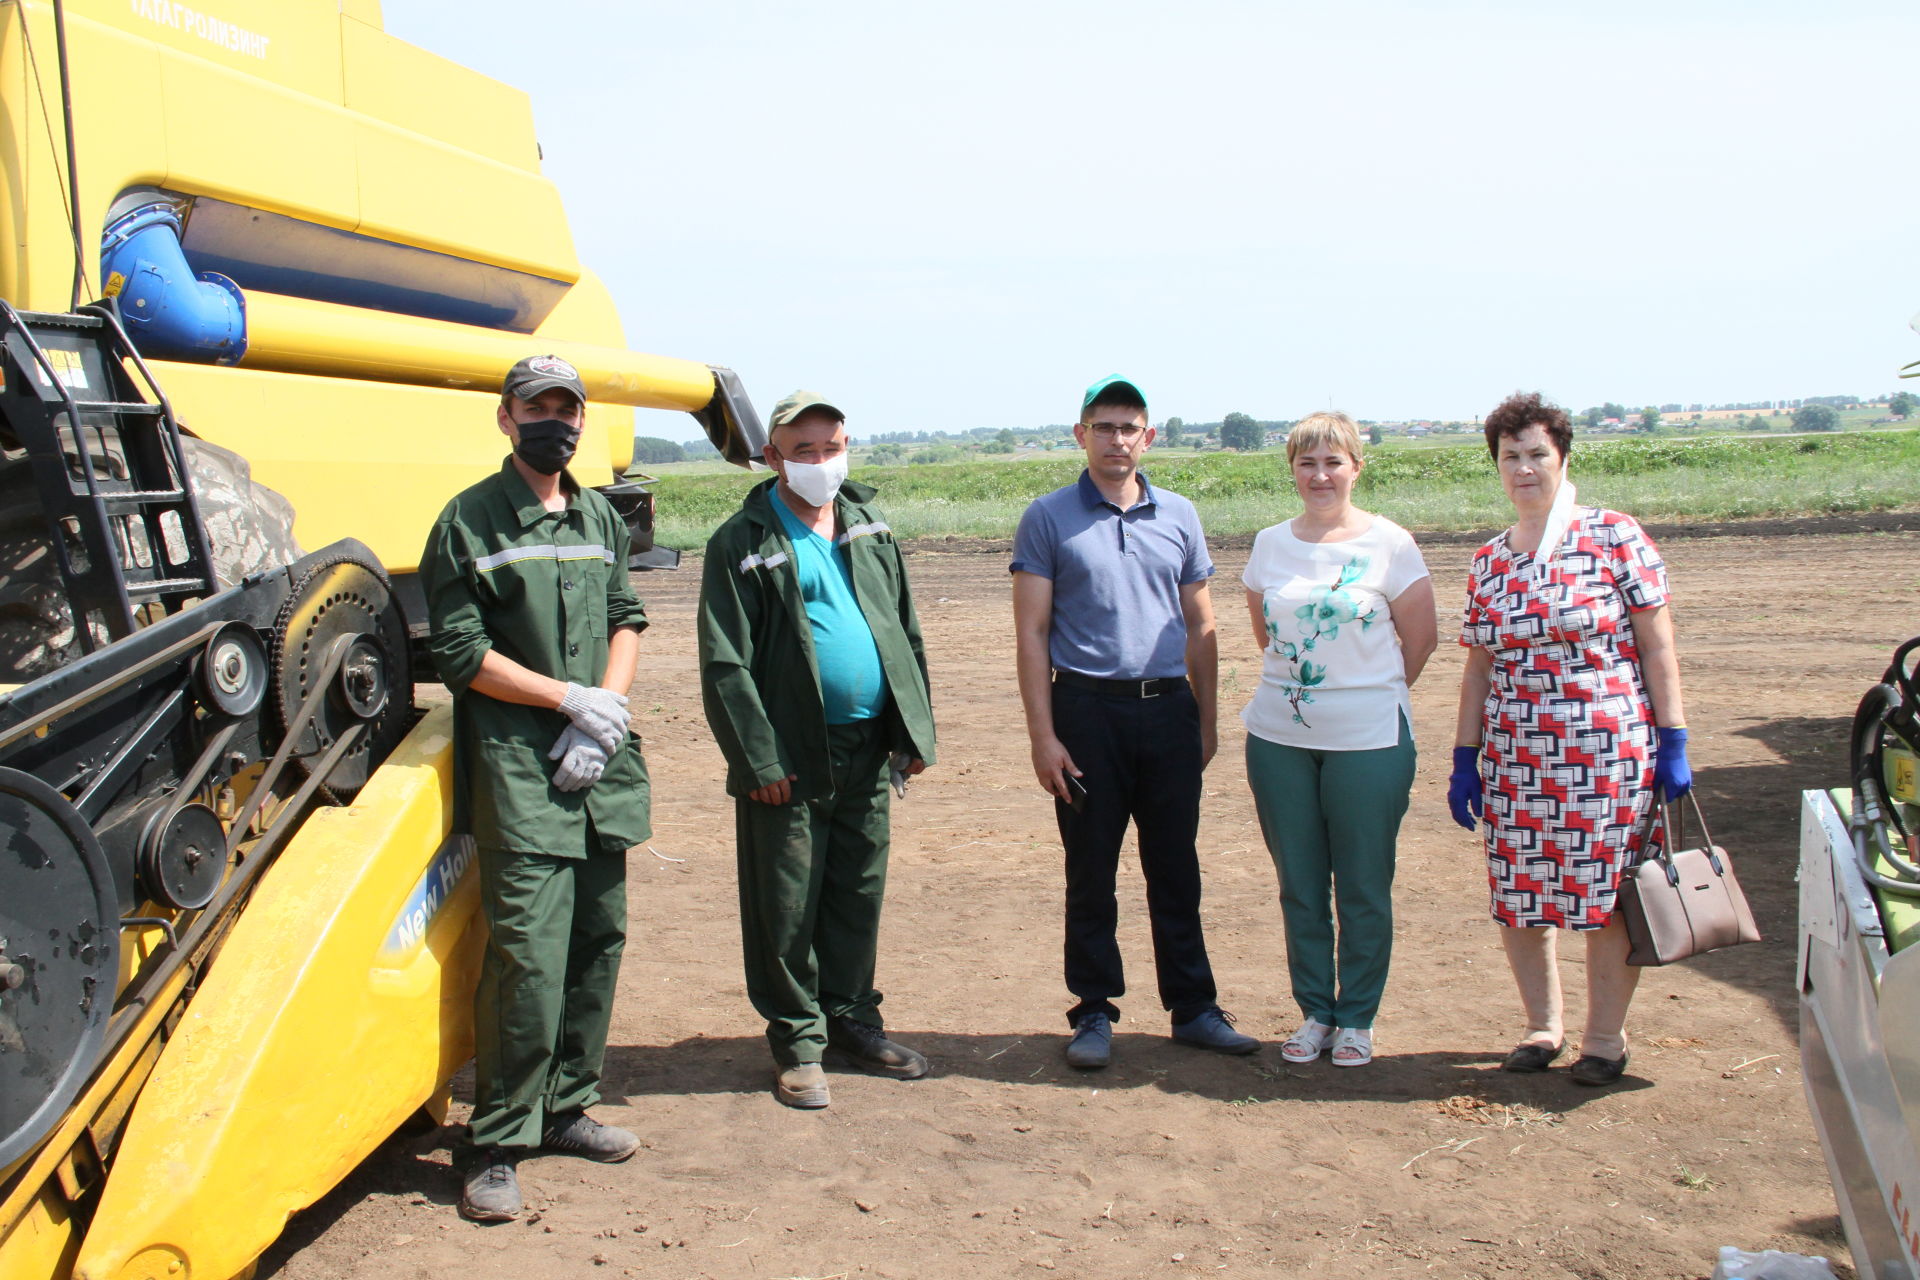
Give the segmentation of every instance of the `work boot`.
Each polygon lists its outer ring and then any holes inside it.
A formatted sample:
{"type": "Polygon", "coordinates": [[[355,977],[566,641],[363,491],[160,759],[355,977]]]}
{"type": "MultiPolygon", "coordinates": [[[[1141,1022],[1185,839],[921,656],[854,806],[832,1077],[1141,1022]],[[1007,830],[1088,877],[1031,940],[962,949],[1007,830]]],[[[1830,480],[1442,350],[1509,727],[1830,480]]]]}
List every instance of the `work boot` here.
{"type": "Polygon", "coordinates": [[[824,1071],[820,1064],[816,1062],[798,1064],[782,1068],[777,1072],[775,1094],[778,1101],[787,1106],[799,1109],[823,1109],[830,1105],[830,1092],[824,1071]]]}
{"type": "Polygon", "coordinates": [[[864,1070],[898,1079],[915,1079],[927,1074],[930,1065],[924,1055],[889,1039],[882,1028],[845,1016],[828,1017],[828,1044],[864,1070]]]}
{"type": "Polygon", "coordinates": [[[542,1144],[546,1151],[579,1156],[604,1163],[620,1162],[632,1156],[640,1144],[636,1135],[622,1128],[604,1125],[590,1117],[582,1109],[557,1114],[551,1117],[543,1133],[542,1144]]]}
{"type": "Polygon", "coordinates": [[[466,1172],[460,1205],[461,1216],[476,1222],[503,1222],[515,1219],[524,1205],[517,1180],[516,1167],[518,1152],[498,1147],[475,1151],[466,1172]]]}
{"type": "Polygon", "coordinates": [[[1261,1046],[1259,1041],[1234,1029],[1232,1016],[1216,1006],[1202,1011],[1187,1021],[1173,1023],[1171,1037],[1180,1043],[1228,1054],[1247,1054],[1255,1051],[1261,1046]]]}
{"type": "Polygon", "coordinates": [[[1066,1059],[1069,1065],[1081,1069],[1099,1069],[1109,1065],[1111,1058],[1111,1042],[1112,1034],[1111,1019],[1108,1014],[1096,1011],[1082,1014],[1075,1024],[1074,1034],[1066,1049],[1066,1059]]]}

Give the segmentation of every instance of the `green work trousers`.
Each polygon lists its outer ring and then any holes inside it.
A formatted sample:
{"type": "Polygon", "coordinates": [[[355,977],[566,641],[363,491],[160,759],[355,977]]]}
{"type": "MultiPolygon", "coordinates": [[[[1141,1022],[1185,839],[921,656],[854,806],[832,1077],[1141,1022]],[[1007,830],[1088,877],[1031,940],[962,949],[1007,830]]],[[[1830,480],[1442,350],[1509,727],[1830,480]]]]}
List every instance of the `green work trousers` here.
{"type": "Polygon", "coordinates": [[[831,795],[774,806],[743,798],[736,800],[737,863],[746,988],[753,1007],[766,1022],[766,1035],[774,1057],[782,1067],[820,1061],[826,1044],[826,1017],[843,1015],[878,1026],[881,995],[874,987],[878,934],[889,849],[889,754],[881,719],[827,726],[831,795]]]}
{"type": "Polygon", "coordinates": [[[1381,1000],[1390,964],[1393,928],[1392,897],[1397,832],[1406,810],[1416,762],[1415,747],[1403,715],[1395,747],[1360,751],[1321,751],[1279,744],[1251,735],[1246,739],[1247,771],[1265,841],[1278,873],[1292,994],[1303,1015],[1329,1026],[1370,1030],[1381,1000]],[[1335,901],[1338,924],[1336,963],[1335,901]]]}
{"type": "Polygon", "coordinates": [[[599,850],[582,859],[482,850],[478,853],[482,908],[490,931],[475,998],[475,1103],[470,1125],[474,1147],[539,1148],[549,1117],[590,1106],[599,1100],[599,1084],[626,929],[626,857],[599,850]]]}

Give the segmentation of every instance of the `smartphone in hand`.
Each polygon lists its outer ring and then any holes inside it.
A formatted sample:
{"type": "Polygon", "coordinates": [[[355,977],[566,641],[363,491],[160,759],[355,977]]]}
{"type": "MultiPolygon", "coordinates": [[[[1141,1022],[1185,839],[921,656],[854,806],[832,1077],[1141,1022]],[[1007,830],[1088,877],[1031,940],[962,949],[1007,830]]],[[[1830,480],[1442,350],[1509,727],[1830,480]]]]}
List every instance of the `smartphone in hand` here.
{"type": "Polygon", "coordinates": [[[1069,806],[1077,813],[1084,812],[1087,796],[1087,790],[1079,778],[1070,773],[1063,772],[1063,776],[1067,785],[1069,806]]]}

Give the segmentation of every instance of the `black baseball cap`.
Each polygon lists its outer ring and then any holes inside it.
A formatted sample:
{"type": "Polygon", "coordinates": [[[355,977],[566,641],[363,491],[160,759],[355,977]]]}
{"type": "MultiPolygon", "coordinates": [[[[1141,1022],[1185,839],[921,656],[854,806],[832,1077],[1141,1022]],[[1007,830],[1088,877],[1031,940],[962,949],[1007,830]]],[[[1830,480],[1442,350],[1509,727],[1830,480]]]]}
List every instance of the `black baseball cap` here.
{"type": "Polygon", "coordinates": [[[576,368],[566,360],[554,355],[539,355],[525,358],[514,365],[503,382],[502,394],[530,401],[547,390],[556,388],[568,391],[584,404],[587,399],[586,388],[576,368]]]}

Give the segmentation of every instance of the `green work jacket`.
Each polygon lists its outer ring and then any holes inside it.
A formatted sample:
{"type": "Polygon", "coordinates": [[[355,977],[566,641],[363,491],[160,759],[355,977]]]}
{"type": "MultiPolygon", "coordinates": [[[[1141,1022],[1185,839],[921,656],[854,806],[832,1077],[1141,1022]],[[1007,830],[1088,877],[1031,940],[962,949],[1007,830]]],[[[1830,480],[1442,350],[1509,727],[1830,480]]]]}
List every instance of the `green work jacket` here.
{"type": "MultiPolygon", "coordinates": [[[[698,644],[706,718],[728,763],[726,790],[736,797],[793,775],[796,800],[832,795],[825,715],[815,652],[791,545],[774,510],[776,476],[750,491],[739,510],[716,530],[706,548],[698,621],[698,644]]],[[[933,763],[935,737],[924,651],[900,548],[872,502],[873,489],[848,480],[835,500],[837,543],[848,550],[854,594],[874,637],[890,697],[885,717],[890,749],[933,763]]]]}
{"type": "Polygon", "coordinates": [[[550,782],[557,763],[547,755],[570,722],[559,710],[503,702],[468,688],[491,649],[540,674],[589,687],[599,684],[607,669],[610,634],[618,627],[646,628],[645,612],[628,579],[628,527],[606,499],[562,473],[568,507],[547,512],[508,457],[497,474],[461,492],[446,507],[431,530],[418,570],[429,608],[431,655],[455,702],[456,830],[470,831],[481,849],[577,858],[593,852],[621,853],[649,837],[649,789],[638,738],[631,736],[617,749],[597,783],[585,790],[561,793],[550,782]]]}

